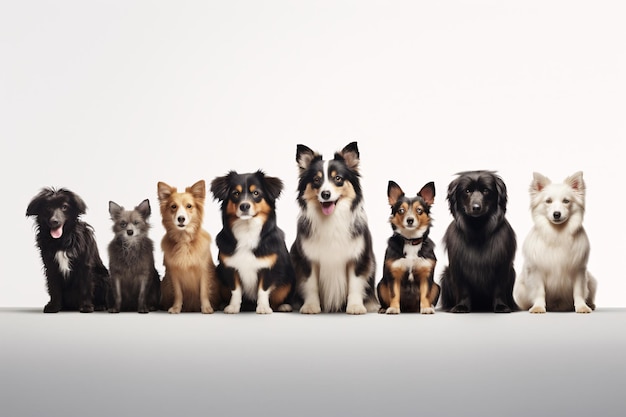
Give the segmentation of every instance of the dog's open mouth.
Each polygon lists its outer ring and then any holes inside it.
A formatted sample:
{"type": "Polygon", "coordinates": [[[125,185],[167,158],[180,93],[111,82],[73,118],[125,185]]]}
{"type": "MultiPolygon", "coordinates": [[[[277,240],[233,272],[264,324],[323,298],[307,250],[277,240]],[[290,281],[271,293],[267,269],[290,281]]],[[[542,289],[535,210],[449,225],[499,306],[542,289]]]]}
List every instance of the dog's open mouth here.
{"type": "Polygon", "coordinates": [[[52,238],[57,239],[61,237],[63,233],[63,228],[64,227],[60,226],[58,228],[50,230],[50,234],[52,238]]]}
{"type": "Polygon", "coordinates": [[[329,215],[333,213],[336,206],[336,201],[334,202],[321,202],[321,206],[323,214],[325,215],[329,215]]]}

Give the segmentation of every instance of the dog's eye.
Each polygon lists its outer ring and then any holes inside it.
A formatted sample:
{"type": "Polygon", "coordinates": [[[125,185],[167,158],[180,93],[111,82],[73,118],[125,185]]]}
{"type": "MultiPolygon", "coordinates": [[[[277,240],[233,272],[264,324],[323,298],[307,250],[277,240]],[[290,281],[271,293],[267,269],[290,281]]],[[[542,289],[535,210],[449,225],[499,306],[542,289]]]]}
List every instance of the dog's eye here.
{"type": "Polygon", "coordinates": [[[318,185],[322,182],[322,178],[318,176],[314,178],[313,181],[314,184],[318,185]]]}
{"type": "Polygon", "coordinates": [[[405,214],[406,210],[403,208],[399,208],[398,211],[398,213],[402,215],[405,214]]]}
{"type": "Polygon", "coordinates": [[[553,200],[551,198],[547,198],[549,199],[546,199],[546,203],[549,204],[551,204],[553,200]]]}
{"type": "Polygon", "coordinates": [[[563,203],[565,204],[569,204],[570,202],[570,200],[568,199],[563,199],[563,203]]]}
{"type": "Polygon", "coordinates": [[[463,191],[467,194],[469,194],[473,191],[471,189],[467,188],[463,191]]]}
{"type": "Polygon", "coordinates": [[[139,221],[135,221],[137,220],[133,221],[133,223],[135,226],[139,225],[139,221]]]}
{"type": "Polygon", "coordinates": [[[192,208],[192,205],[191,204],[187,204],[186,208],[188,209],[192,208]]]}
{"type": "Polygon", "coordinates": [[[252,193],[254,197],[258,197],[260,194],[261,193],[257,190],[254,190],[256,191],[252,191],[254,192],[252,193]]]}
{"type": "Polygon", "coordinates": [[[123,221],[123,222],[120,223],[120,227],[122,228],[126,228],[127,227],[127,223],[123,221]]]}
{"type": "Polygon", "coordinates": [[[488,188],[484,188],[482,192],[486,195],[490,193],[490,190],[488,188]]]}
{"type": "Polygon", "coordinates": [[[172,204],[171,207],[172,211],[173,210],[177,209],[177,205],[176,204],[172,204]]]}
{"type": "Polygon", "coordinates": [[[343,178],[341,176],[337,175],[338,176],[335,176],[334,180],[339,183],[339,182],[343,181],[343,178]]]}
{"type": "Polygon", "coordinates": [[[66,203],[65,203],[61,206],[61,210],[63,211],[67,211],[69,209],[69,205],[66,203]]]}
{"type": "Polygon", "coordinates": [[[417,210],[417,214],[419,215],[423,214],[423,210],[422,208],[418,208],[417,210]]]}
{"type": "Polygon", "coordinates": [[[238,198],[240,196],[240,192],[236,190],[234,190],[232,191],[232,195],[234,198],[238,198]]]}

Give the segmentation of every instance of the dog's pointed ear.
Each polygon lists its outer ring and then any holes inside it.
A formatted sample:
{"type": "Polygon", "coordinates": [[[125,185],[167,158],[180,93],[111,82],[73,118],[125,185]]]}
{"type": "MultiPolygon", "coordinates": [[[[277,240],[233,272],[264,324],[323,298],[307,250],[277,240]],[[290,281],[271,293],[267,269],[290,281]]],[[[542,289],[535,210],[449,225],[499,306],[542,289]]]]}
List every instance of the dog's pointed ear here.
{"type": "Polygon", "coordinates": [[[163,202],[167,200],[171,195],[177,191],[177,189],[163,182],[158,182],[157,187],[157,193],[159,201],[163,202]]]}
{"type": "Polygon", "coordinates": [[[76,194],[66,189],[61,189],[57,192],[62,193],[63,193],[68,196],[68,197],[72,202],[74,206],[78,212],[78,215],[85,214],[87,210],[87,206],[83,199],[76,194]]]}
{"type": "Polygon", "coordinates": [[[395,182],[390,180],[388,183],[388,187],[387,191],[388,199],[390,206],[394,206],[400,198],[404,196],[405,194],[399,185],[395,182]]]}
{"type": "Polygon", "coordinates": [[[434,182],[429,182],[423,186],[420,190],[417,195],[421,197],[429,206],[434,204],[435,190],[435,186],[434,182]]]}
{"type": "Polygon", "coordinates": [[[360,156],[357,144],[357,142],[351,142],[343,148],[341,152],[335,153],[335,160],[340,158],[344,160],[346,164],[351,170],[358,171],[358,167],[360,162],[360,156]]]}
{"type": "Polygon", "coordinates": [[[580,192],[584,192],[585,190],[585,184],[583,178],[583,171],[579,171],[567,177],[564,181],[565,183],[569,185],[575,190],[580,192]]]}
{"type": "Polygon", "coordinates": [[[37,195],[33,197],[28,206],[26,212],[25,216],[37,216],[39,213],[43,202],[55,192],[52,188],[43,188],[37,195]]]}
{"type": "Polygon", "coordinates": [[[551,184],[551,180],[547,177],[537,172],[533,172],[533,179],[530,185],[529,191],[532,194],[539,192],[548,185],[551,184]]]}
{"type": "Polygon", "coordinates": [[[274,200],[278,199],[283,189],[283,183],[281,179],[274,177],[266,176],[263,171],[259,170],[255,174],[260,181],[264,183],[264,187],[266,192],[271,199],[274,200]]]}
{"type": "Polygon", "coordinates": [[[144,219],[147,219],[151,214],[151,209],[150,204],[148,199],[144,199],[139,205],[135,207],[135,211],[136,209],[144,219]]]}
{"type": "Polygon", "coordinates": [[[121,212],[123,209],[123,207],[112,201],[109,201],[109,206],[108,210],[111,217],[111,219],[115,219],[121,212]]]}
{"type": "Polygon", "coordinates": [[[315,157],[322,157],[318,153],[314,151],[310,148],[302,144],[298,144],[296,152],[296,161],[301,172],[308,168],[315,157]]]}
{"type": "Polygon", "coordinates": [[[230,191],[230,181],[233,176],[239,175],[234,171],[229,171],[227,175],[219,177],[215,177],[211,183],[210,190],[213,195],[214,200],[223,201],[227,199],[230,191]]]}
{"type": "Polygon", "coordinates": [[[195,198],[200,199],[204,199],[206,195],[206,185],[204,180],[199,180],[190,187],[186,187],[186,192],[191,193],[194,197],[195,198]]]}

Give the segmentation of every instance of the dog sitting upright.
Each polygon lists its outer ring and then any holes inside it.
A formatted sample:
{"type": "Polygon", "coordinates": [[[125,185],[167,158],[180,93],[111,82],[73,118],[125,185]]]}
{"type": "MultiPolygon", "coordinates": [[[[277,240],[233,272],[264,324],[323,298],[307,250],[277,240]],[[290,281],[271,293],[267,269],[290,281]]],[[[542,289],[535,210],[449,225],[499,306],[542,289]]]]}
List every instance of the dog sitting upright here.
{"type": "Polygon", "coordinates": [[[534,173],[530,188],[531,212],[534,224],[523,244],[524,265],[521,273],[515,283],[513,295],[520,308],[527,309],[532,313],[544,313],[548,311],[575,311],[579,313],[589,313],[596,308],[594,302],[597,285],[597,281],[586,268],[590,250],[590,244],[582,223],[585,209],[585,185],[582,172],[577,172],[560,183],[552,183],[550,179],[539,173],[534,173]]]}
{"type": "Polygon", "coordinates": [[[61,310],[78,310],[85,313],[106,309],[107,305],[106,297],[109,290],[109,274],[100,257],[92,227],[79,218],[86,212],[87,206],[79,196],[71,191],[63,188],[56,190],[52,188],[44,188],[28,205],[26,216],[34,216],[36,220],[37,236],[37,243],[44,266],[50,300],[44,308],[44,313],[55,313],[61,310]]]}
{"type": "Polygon", "coordinates": [[[296,158],[300,172],[297,198],[300,208],[296,238],[290,251],[294,267],[299,290],[304,302],[299,312],[306,314],[343,311],[349,314],[365,314],[379,309],[375,285],[375,261],[370,232],[365,211],[358,167],[360,162],[357,142],[352,142],[335,154],[333,159],[324,160],[323,156],[304,145],[297,145],[296,158]]]}
{"type": "Polygon", "coordinates": [[[201,180],[179,193],[176,188],[160,181],[157,186],[162,223],[166,231],[161,243],[164,257],[165,273],[161,286],[161,306],[170,313],[176,314],[182,311],[199,311],[203,313],[213,313],[214,307],[220,304],[214,264],[210,249],[211,237],[202,227],[206,189],[205,182],[201,180]]]}
{"type": "Polygon", "coordinates": [[[419,312],[423,314],[433,314],[439,297],[440,287],[434,281],[434,273],[436,262],[434,250],[435,246],[432,240],[428,237],[431,225],[430,209],[435,197],[435,187],[433,182],[429,182],[419,191],[415,197],[407,197],[397,183],[390,181],[388,185],[388,198],[391,209],[390,221],[394,234],[389,238],[385,258],[382,278],[377,287],[378,296],[381,304],[380,313],[395,314],[402,312],[419,312]]]}
{"type": "Polygon", "coordinates": [[[229,304],[223,309],[225,313],[239,313],[244,302],[244,310],[251,309],[246,304],[251,303],[256,304],[256,313],[267,314],[275,311],[291,311],[292,307],[288,302],[295,288],[295,275],[286,245],[283,231],[276,224],[275,201],[282,192],[283,184],[280,179],[267,176],[260,170],[254,173],[240,174],[232,170],[225,176],[216,178],[212,181],[211,190],[217,200],[221,201],[223,228],[215,239],[219,251],[218,258],[217,275],[223,285],[231,291],[229,304]]]}
{"type": "Polygon", "coordinates": [[[116,313],[123,311],[136,311],[140,313],[147,313],[158,309],[160,296],[160,279],[154,263],[154,246],[152,240],[147,236],[150,226],[148,222],[151,213],[150,202],[146,199],[132,210],[126,210],[111,200],[109,204],[109,212],[113,221],[113,231],[115,235],[108,248],[112,295],[109,312],[116,313]]]}

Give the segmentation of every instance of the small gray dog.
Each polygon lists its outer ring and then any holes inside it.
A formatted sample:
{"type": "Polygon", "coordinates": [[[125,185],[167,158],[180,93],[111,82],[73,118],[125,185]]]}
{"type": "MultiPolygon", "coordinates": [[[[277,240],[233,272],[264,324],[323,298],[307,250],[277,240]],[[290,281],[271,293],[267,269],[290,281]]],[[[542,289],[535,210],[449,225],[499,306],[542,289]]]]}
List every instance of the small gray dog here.
{"type": "Polygon", "coordinates": [[[153,251],[154,247],[152,240],[148,236],[149,226],[148,219],[152,211],[147,198],[132,210],[126,210],[111,200],[109,204],[109,212],[113,221],[113,229],[115,236],[108,247],[110,273],[111,277],[111,292],[109,312],[116,313],[123,311],[136,311],[140,313],[147,313],[158,309],[160,297],[160,282],[159,275],[155,267],[153,251]]]}

